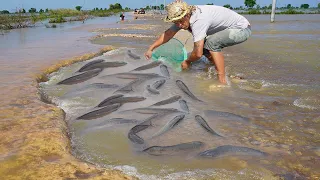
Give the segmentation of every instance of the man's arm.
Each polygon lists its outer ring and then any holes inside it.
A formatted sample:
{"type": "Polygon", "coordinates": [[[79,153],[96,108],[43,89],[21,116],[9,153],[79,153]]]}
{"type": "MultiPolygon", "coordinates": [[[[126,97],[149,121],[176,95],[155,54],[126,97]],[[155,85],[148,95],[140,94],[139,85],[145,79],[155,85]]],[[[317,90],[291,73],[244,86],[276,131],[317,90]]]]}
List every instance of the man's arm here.
{"type": "Polygon", "coordinates": [[[196,61],[201,58],[201,57],[203,54],[204,40],[201,40],[196,42],[195,41],[193,50],[190,55],[186,61],[186,62],[190,64],[192,62],[196,61]]]}
{"type": "Polygon", "coordinates": [[[190,67],[191,62],[198,61],[196,60],[200,59],[203,54],[204,40],[205,39],[198,41],[194,43],[194,47],[193,50],[190,55],[186,60],[182,62],[181,67],[182,65],[182,69],[188,69],[189,65],[190,67]]]}
{"type": "Polygon", "coordinates": [[[167,30],[162,34],[161,35],[154,43],[150,46],[145,54],[145,56],[148,60],[150,58],[153,50],[163,44],[167,42],[172,38],[174,37],[174,36],[177,32],[178,31],[174,31],[170,29],[167,30]]]}
{"type": "Polygon", "coordinates": [[[177,32],[170,29],[167,30],[162,34],[161,35],[149,48],[149,50],[153,51],[154,49],[163,44],[169,41],[177,32]]]}

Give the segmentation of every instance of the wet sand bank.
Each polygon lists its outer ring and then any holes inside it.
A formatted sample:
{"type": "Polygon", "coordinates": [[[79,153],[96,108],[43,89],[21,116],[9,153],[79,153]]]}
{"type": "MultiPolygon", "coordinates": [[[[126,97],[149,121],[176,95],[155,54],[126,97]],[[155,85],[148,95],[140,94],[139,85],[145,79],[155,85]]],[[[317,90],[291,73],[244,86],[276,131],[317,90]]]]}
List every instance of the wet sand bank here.
{"type": "MultiPolygon", "coordinates": [[[[112,170],[100,169],[89,164],[81,162],[71,155],[70,140],[68,136],[68,129],[64,119],[64,112],[54,105],[44,103],[38,94],[36,78],[29,85],[20,90],[20,97],[15,97],[15,100],[10,101],[6,108],[1,108],[1,148],[0,177],[3,179],[74,179],[82,178],[97,179],[135,179],[124,175],[120,171],[112,170]]],[[[47,69],[44,73],[54,72],[60,66],[64,66],[71,63],[88,59],[110,50],[110,46],[98,52],[85,55],[84,56],[60,62],[56,65],[47,69]]],[[[44,74],[38,77],[37,81],[45,80],[44,74]]]]}
{"type": "MultiPolygon", "coordinates": [[[[1,70],[1,87],[0,94],[1,98],[0,119],[0,179],[136,179],[123,174],[117,170],[110,170],[103,168],[95,167],[87,163],[82,162],[72,156],[71,151],[70,140],[66,123],[64,120],[65,115],[63,111],[54,105],[43,102],[41,97],[38,93],[38,82],[46,80],[46,75],[55,71],[59,68],[75,62],[87,60],[110,50],[114,48],[109,46],[102,48],[104,46],[99,46],[88,43],[88,39],[79,38],[79,34],[75,31],[75,37],[69,38],[68,41],[61,42],[58,35],[55,44],[51,45],[52,41],[45,39],[42,46],[39,40],[32,44],[26,42],[20,49],[16,50],[8,45],[8,50],[4,49],[0,56],[1,70]]],[[[21,31],[31,31],[34,29],[29,29],[21,31]]],[[[10,33],[17,33],[18,30],[10,33]]],[[[46,29],[41,31],[51,31],[46,29]]],[[[9,33],[8,38],[12,38],[9,33]]]]}

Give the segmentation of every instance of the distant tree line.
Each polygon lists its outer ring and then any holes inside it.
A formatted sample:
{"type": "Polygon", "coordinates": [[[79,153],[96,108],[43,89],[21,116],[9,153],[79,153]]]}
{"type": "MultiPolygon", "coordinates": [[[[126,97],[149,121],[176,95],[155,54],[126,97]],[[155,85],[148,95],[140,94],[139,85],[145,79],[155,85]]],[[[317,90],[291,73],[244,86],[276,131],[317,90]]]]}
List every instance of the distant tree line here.
{"type": "MultiPolygon", "coordinates": [[[[263,10],[272,9],[272,4],[271,4],[268,6],[259,7],[261,6],[256,3],[256,0],[244,0],[244,5],[249,9],[251,9],[255,7],[255,9],[259,10],[263,10]]],[[[99,8],[97,7],[92,10],[94,11],[99,11],[118,10],[123,10],[123,9],[122,5],[118,3],[114,3],[116,4],[111,4],[109,5],[109,9],[105,8],[99,8]]],[[[165,9],[164,4],[159,5],[161,6],[147,6],[143,9],[148,10],[152,10],[150,9],[157,10],[163,10],[165,9]]],[[[48,13],[50,9],[46,8],[45,10],[41,9],[38,12],[36,8],[30,8],[28,11],[30,13],[48,13]]],[[[238,7],[233,7],[229,4],[228,4],[223,5],[223,6],[230,9],[239,10],[244,10],[246,9],[242,6],[238,7]]],[[[290,4],[289,4],[285,7],[277,7],[277,9],[299,9],[299,7],[294,7],[290,4]]],[[[306,9],[310,8],[310,5],[308,4],[301,4],[300,7],[302,9],[306,9]]],[[[24,13],[28,12],[23,8],[21,9],[14,13],[24,13]]],[[[1,12],[0,10],[0,14],[7,14],[11,13],[7,10],[2,10],[1,12]]],[[[75,9],[79,11],[83,10],[82,9],[82,6],[76,6],[75,9]]],[[[205,5],[215,5],[212,3],[208,3],[205,5]]],[[[124,10],[130,10],[130,8],[126,7],[124,10]]],[[[317,8],[319,8],[320,10],[320,4],[319,2],[317,8]]]]}
{"type": "MultiPolygon", "coordinates": [[[[262,7],[256,3],[256,0],[244,0],[244,3],[245,7],[243,6],[237,7],[233,7],[229,4],[222,5],[225,7],[230,9],[239,10],[251,9],[255,7],[255,9],[260,10],[260,9],[263,10],[272,9],[272,4],[271,4],[268,6],[264,6],[262,7]]],[[[165,8],[163,4],[159,5],[161,6],[147,6],[143,9],[148,10],[164,10],[165,8]]],[[[289,4],[285,7],[275,7],[278,9],[299,9],[299,7],[294,7],[290,4],[289,4]]],[[[301,4],[300,8],[303,9],[307,9],[310,7],[309,4],[301,4]]],[[[205,5],[215,5],[212,3],[208,3],[205,5]]],[[[320,10],[320,4],[319,2],[318,7],[320,10]]]]}
{"type": "MultiPolygon", "coordinates": [[[[260,9],[264,10],[268,9],[272,9],[272,4],[268,5],[270,6],[259,7],[261,6],[256,3],[256,0],[244,0],[244,5],[249,9],[255,8],[254,7],[259,10],[260,9]]],[[[243,10],[246,9],[242,6],[238,7],[233,7],[229,4],[225,4],[224,7],[231,9],[239,10],[243,10]]],[[[294,7],[290,4],[289,4],[285,7],[277,7],[277,9],[299,9],[299,7],[294,7]]],[[[300,8],[303,9],[307,9],[311,6],[308,4],[301,4],[300,8]]],[[[212,3],[208,3],[205,5],[215,5],[212,3]]],[[[318,3],[318,7],[320,10],[320,3],[318,3]]]]}
{"type": "Polygon", "coordinates": [[[143,9],[148,10],[152,10],[150,9],[155,10],[164,10],[165,9],[164,4],[159,5],[161,6],[147,6],[143,9]]]}
{"type": "MultiPolygon", "coordinates": [[[[97,7],[92,10],[94,11],[99,11],[116,10],[123,10],[123,9],[122,5],[118,3],[114,3],[116,4],[111,4],[109,5],[109,9],[105,8],[99,8],[97,7]]],[[[38,12],[36,8],[30,8],[28,11],[30,13],[48,13],[49,11],[49,9],[48,8],[44,9],[46,10],[40,9],[38,12]]],[[[28,12],[23,8],[21,9],[20,9],[13,13],[24,13],[28,12]]],[[[9,14],[11,13],[7,10],[2,10],[1,12],[0,10],[0,14],[9,14]]],[[[83,10],[82,9],[82,6],[76,6],[75,9],[79,11],[83,10]]],[[[125,8],[124,9],[125,10],[129,10],[131,9],[127,7],[125,8]]],[[[163,7],[165,6],[163,5],[162,5],[163,7]]]]}
{"type": "MultiPolygon", "coordinates": [[[[28,11],[30,13],[44,13],[44,12],[48,13],[49,11],[49,9],[48,8],[44,10],[42,9],[41,8],[38,12],[36,8],[30,8],[28,11]]],[[[21,9],[20,9],[13,13],[24,13],[28,12],[23,8],[21,9]]],[[[0,11],[0,14],[7,14],[11,13],[7,10],[2,10],[4,11],[0,11]]]]}

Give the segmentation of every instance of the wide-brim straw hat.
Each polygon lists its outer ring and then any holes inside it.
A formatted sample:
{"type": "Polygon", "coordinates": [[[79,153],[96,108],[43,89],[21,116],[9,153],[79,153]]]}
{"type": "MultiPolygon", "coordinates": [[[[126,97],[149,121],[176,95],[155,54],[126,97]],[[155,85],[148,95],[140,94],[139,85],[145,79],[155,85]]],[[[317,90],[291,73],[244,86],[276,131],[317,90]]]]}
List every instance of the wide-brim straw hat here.
{"type": "Polygon", "coordinates": [[[190,8],[186,2],[176,1],[171,3],[166,6],[167,15],[165,19],[163,20],[166,22],[170,22],[174,21],[179,20],[185,16],[189,11],[190,13],[190,8]]]}

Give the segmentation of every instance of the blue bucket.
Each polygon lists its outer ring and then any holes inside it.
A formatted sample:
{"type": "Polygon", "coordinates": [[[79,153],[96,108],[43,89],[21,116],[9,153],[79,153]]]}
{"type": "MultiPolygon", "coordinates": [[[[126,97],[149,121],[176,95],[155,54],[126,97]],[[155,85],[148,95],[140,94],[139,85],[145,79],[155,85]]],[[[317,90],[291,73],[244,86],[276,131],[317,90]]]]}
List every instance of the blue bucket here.
{"type": "Polygon", "coordinates": [[[181,71],[181,64],[186,58],[187,60],[187,51],[184,46],[178,39],[172,38],[171,40],[155,49],[152,54],[152,59],[155,61],[162,61],[170,67],[176,71],[179,72],[181,71]]]}

